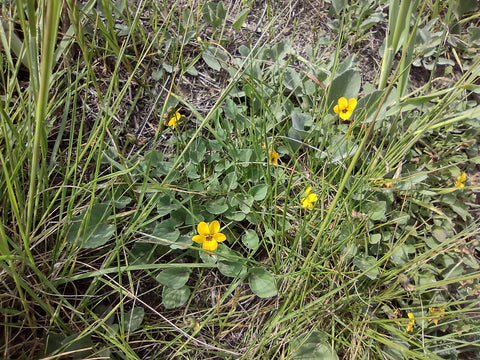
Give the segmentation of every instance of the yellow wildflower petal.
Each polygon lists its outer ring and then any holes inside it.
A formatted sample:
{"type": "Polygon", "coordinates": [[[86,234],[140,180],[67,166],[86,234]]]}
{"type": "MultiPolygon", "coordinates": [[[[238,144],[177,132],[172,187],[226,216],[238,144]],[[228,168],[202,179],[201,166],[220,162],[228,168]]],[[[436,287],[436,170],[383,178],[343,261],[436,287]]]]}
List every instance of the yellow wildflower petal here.
{"type": "Polygon", "coordinates": [[[406,328],[406,332],[411,332],[413,331],[413,327],[415,324],[414,316],[413,313],[408,313],[407,315],[410,320],[410,323],[408,324],[406,328]]]}
{"type": "Polygon", "coordinates": [[[304,198],[303,200],[302,198],[302,204],[303,208],[307,208],[312,209],[313,207],[313,203],[310,202],[308,198],[304,198]]]}
{"type": "Polygon", "coordinates": [[[211,234],[209,230],[209,226],[204,222],[200,222],[197,227],[197,231],[200,235],[207,236],[211,234]]]}
{"type": "Polygon", "coordinates": [[[208,227],[209,229],[209,234],[213,235],[219,232],[220,228],[220,223],[216,220],[215,220],[211,222],[208,227]]]}
{"type": "Polygon", "coordinates": [[[176,114],[173,114],[168,123],[168,126],[172,127],[172,129],[174,129],[177,123],[181,118],[181,115],[178,110],[174,113],[176,114]]]}
{"type": "Polygon", "coordinates": [[[270,162],[274,165],[278,165],[279,155],[274,149],[270,149],[269,152],[270,158],[270,162]]]}
{"type": "Polygon", "coordinates": [[[347,108],[343,110],[342,110],[339,115],[342,120],[348,120],[351,116],[352,112],[350,110],[349,112],[347,108]]]}
{"type": "Polygon", "coordinates": [[[301,200],[303,209],[304,208],[313,209],[314,205],[314,201],[315,203],[318,199],[317,195],[314,193],[310,193],[311,191],[311,187],[308,187],[305,191],[305,198],[302,198],[301,200]]]}
{"type": "Polygon", "coordinates": [[[335,105],[334,108],[334,112],[338,114],[340,111],[339,105],[335,105]]]}
{"type": "Polygon", "coordinates": [[[175,128],[177,121],[175,117],[172,117],[168,123],[168,126],[172,128],[173,129],[175,128]]]}
{"type": "Polygon", "coordinates": [[[197,243],[201,243],[200,244],[204,242],[206,238],[204,235],[196,235],[192,237],[192,240],[197,243]]]}
{"type": "Polygon", "coordinates": [[[222,242],[226,240],[226,236],[222,233],[217,233],[212,236],[214,241],[218,242],[222,242]]]}
{"type": "Polygon", "coordinates": [[[348,107],[348,102],[346,98],[344,97],[340,97],[338,101],[338,105],[341,111],[348,107]]]}
{"type": "Polygon", "coordinates": [[[357,104],[357,100],[354,98],[352,98],[348,100],[348,110],[351,114],[355,108],[357,104]]]}
{"type": "Polygon", "coordinates": [[[212,238],[211,240],[207,239],[203,242],[202,247],[205,250],[209,250],[213,251],[214,250],[218,247],[218,243],[212,238]]]}
{"type": "Polygon", "coordinates": [[[464,187],[464,183],[466,180],[466,173],[464,172],[459,176],[457,177],[457,181],[455,183],[455,187],[459,188],[463,188],[464,187]]]}

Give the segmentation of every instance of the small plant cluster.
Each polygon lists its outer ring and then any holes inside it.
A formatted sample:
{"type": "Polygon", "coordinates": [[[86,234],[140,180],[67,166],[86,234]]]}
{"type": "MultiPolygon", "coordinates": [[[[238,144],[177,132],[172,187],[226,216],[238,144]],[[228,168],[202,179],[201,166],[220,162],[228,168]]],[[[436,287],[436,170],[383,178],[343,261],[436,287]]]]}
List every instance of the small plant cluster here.
{"type": "Polygon", "coordinates": [[[67,1],[63,4],[6,4],[16,20],[1,21],[2,109],[0,116],[1,177],[0,274],[5,291],[0,304],[6,330],[0,346],[4,357],[150,359],[176,358],[409,359],[465,359],[479,352],[480,241],[478,221],[479,117],[478,104],[480,61],[478,54],[478,3],[457,1],[341,0],[324,1],[329,32],[298,51],[292,34],[278,39],[280,19],[288,13],[267,2],[256,39],[251,39],[250,18],[255,14],[255,2],[206,2],[170,7],[146,0],[135,11],[122,2],[67,1]],[[365,82],[356,48],[380,30],[385,32],[378,78],[365,82]],[[16,338],[43,339],[30,350],[17,347],[16,338]],[[411,81],[421,66],[432,73],[420,84],[411,81]],[[195,102],[206,80],[205,107],[195,102]],[[18,74],[27,70],[28,86],[20,82],[18,74]]]}

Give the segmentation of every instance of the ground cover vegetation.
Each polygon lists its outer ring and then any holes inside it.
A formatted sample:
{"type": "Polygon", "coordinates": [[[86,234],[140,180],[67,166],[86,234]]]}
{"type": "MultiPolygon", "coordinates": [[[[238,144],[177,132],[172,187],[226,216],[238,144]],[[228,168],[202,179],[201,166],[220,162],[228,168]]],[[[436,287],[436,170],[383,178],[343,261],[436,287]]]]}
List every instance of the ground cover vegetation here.
{"type": "Polygon", "coordinates": [[[1,358],[11,359],[480,359],[479,181],[480,87],[480,14],[477,0],[297,0],[261,1],[127,0],[41,1],[3,1],[0,7],[0,149],[0,274],[1,358]]]}

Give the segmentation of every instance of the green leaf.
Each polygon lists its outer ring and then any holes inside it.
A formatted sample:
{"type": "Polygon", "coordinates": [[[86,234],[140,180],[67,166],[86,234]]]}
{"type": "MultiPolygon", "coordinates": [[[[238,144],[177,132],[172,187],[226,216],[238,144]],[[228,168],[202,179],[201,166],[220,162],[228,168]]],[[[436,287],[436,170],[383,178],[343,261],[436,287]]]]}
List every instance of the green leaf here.
{"type": "Polygon", "coordinates": [[[250,162],[251,158],[253,154],[253,150],[251,149],[240,149],[238,153],[238,159],[240,162],[244,162],[246,163],[250,162]]]}
{"type": "Polygon", "coordinates": [[[352,53],[341,62],[338,66],[336,70],[336,74],[339,75],[348,70],[352,69],[357,65],[358,61],[355,55],[355,54],[352,53]]]}
{"type": "Polygon", "coordinates": [[[167,286],[173,289],[178,289],[184,286],[188,280],[190,275],[191,269],[189,268],[172,268],[161,271],[157,276],[156,280],[163,285],[167,286]]]}
{"type": "Polygon", "coordinates": [[[166,195],[159,199],[159,200],[157,204],[157,215],[161,217],[170,214],[171,212],[180,208],[180,205],[176,203],[172,204],[172,199],[170,195],[166,195]]]}
{"type": "Polygon", "coordinates": [[[218,263],[218,271],[219,271],[224,275],[230,277],[241,277],[245,276],[247,272],[247,268],[246,267],[241,260],[240,258],[238,261],[223,260],[219,260],[218,263]]]}
{"type": "Polygon", "coordinates": [[[175,227],[176,223],[174,219],[169,219],[156,224],[151,234],[153,241],[159,243],[163,245],[170,245],[170,242],[174,242],[180,237],[180,233],[175,227]]]}
{"type": "Polygon", "coordinates": [[[330,90],[329,95],[327,102],[328,107],[332,114],[334,113],[333,109],[337,102],[340,97],[344,97],[348,100],[351,98],[357,98],[361,83],[361,78],[359,72],[352,69],[344,72],[333,80],[330,86],[330,90]]]}
{"type": "Polygon", "coordinates": [[[462,18],[464,14],[477,11],[478,7],[478,1],[476,0],[456,0],[455,2],[454,11],[458,19],[462,18]]]}
{"type": "MultiPolygon", "coordinates": [[[[373,119],[378,109],[379,104],[381,99],[384,94],[384,91],[375,91],[359,99],[358,100],[355,112],[359,114],[366,112],[366,118],[365,122],[370,123],[373,119]]],[[[396,88],[392,88],[392,89],[383,103],[378,113],[376,120],[379,121],[384,120],[386,116],[387,108],[395,102],[396,98],[396,88]]]]}
{"type": "Polygon", "coordinates": [[[87,358],[90,353],[91,355],[91,350],[78,351],[81,349],[89,349],[93,348],[94,344],[89,334],[81,337],[80,334],[73,334],[61,340],[61,345],[65,347],[64,352],[73,352],[73,359],[83,359],[87,358]]]}
{"type": "Polygon", "coordinates": [[[286,39],[283,39],[277,43],[271,48],[269,52],[269,56],[276,62],[277,62],[284,59],[287,55],[293,52],[292,44],[291,44],[290,40],[286,39]]]}
{"type": "Polygon", "coordinates": [[[401,245],[403,246],[396,247],[392,253],[391,257],[390,257],[393,262],[397,265],[403,265],[407,264],[409,259],[408,256],[409,250],[407,246],[408,245],[401,245]]]}
{"type": "Polygon", "coordinates": [[[375,221],[387,221],[386,214],[387,205],[385,201],[377,201],[373,203],[372,208],[372,212],[370,216],[370,220],[375,221]]]}
{"type": "MultiPolygon", "coordinates": [[[[213,264],[217,263],[217,257],[214,255],[209,255],[211,254],[204,251],[199,251],[199,255],[202,260],[205,264],[213,264]]],[[[219,251],[217,250],[221,248],[219,247],[225,246],[224,244],[220,243],[216,251],[219,251]]]]}
{"type": "Polygon", "coordinates": [[[302,336],[295,340],[293,346],[297,349],[293,354],[293,360],[338,360],[338,357],[335,351],[332,347],[326,340],[324,335],[318,331],[313,331],[310,335],[306,334],[302,336]]]}
{"type": "Polygon", "coordinates": [[[288,67],[285,72],[284,75],[284,84],[287,89],[291,91],[295,91],[297,88],[301,88],[302,86],[302,81],[299,74],[292,68],[288,67]]]}
{"type": "Polygon", "coordinates": [[[382,237],[382,235],[380,234],[372,234],[369,239],[369,243],[372,244],[377,244],[381,241],[382,237]]]}
{"type": "Polygon", "coordinates": [[[134,307],[133,309],[127,312],[124,316],[123,321],[123,325],[126,333],[131,333],[138,329],[143,321],[144,317],[144,309],[141,307],[134,307]]]}
{"type": "Polygon", "coordinates": [[[310,114],[298,112],[299,111],[293,111],[292,114],[292,124],[293,128],[301,133],[301,134],[306,135],[308,130],[313,126],[313,118],[310,114]]]}
{"type": "Polygon", "coordinates": [[[219,198],[218,200],[212,201],[207,202],[206,206],[206,210],[211,214],[218,215],[223,213],[227,211],[229,207],[228,208],[227,199],[225,198],[219,198]]]}
{"type": "Polygon", "coordinates": [[[210,53],[206,51],[205,50],[202,54],[202,58],[208,66],[212,69],[216,71],[220,71],[221,69],[221,65],[219,61],[210,53]]]}
{"type": "Polygon", "coordinates": [[[162,303],[166,309],[171,309],[180,307],[184,305],[188,300],[191,292],[189,287],[184,286],[178,289],[174,289],[164,285],[162,293],[162,303]]]}
{"type": "Polygon", "coordinates": [[[199,75],[198,71],[194,65],[190,65],[186,70],[186,72],[190,75],[195,77],[199,75]]]}
{"type": "Polygon", "coordinates": [[[237,183],[238,178],[236,172],[234,171],[227,174],[222,182],[222,184],[223,188],[227,191],[234,190],[238,187],[238,181],[237,183]]]}
{"type": "Polygon", "coordinates": [[[435,227],[432,232],[433,237],[439,242],[442,243],[447,240],[448,236],[448,234],[446,230],[440,227],[435,227]]]}
{"type": "Polygon", "coordinates": [[[237,222],[242,221],[245,219],[246,215],[244,212],[232,209],[233,208],[229,208],[224,214],[225,217],[230,220],[235,221],[237,222]]]}
{"type": "Polygon", "coordinates": [[[246,214],[250,213],[252,204],[253,204],[254,200],[253,196],[247,194],[242,196],[241,196],[237,199],[240,201],[239,204],[239,208],[242,212],[246,214]]]}
{"type": "Polygon", "coordinates": [[[253,229],[252,231],[251,229],[246,231],[244,235],[242,237],[242,241],[245,246],[250,249],[254,251],[258,250],[259,244],[259,239],[257,234],[253,229]]]}
{"type": "Polygon", "coordinates": [[[354,155],[358,148],[357,144],[353,143],[351,139],[347,138],[347,136],[343,134],[336,134],[331,137],[330,143],[327,148],[327,153],[321,152],[317,152],[317,155],[321,158],[330,155],[329,163],[340,163],[342,160],[354,155]]]}
{"type": "Polygon", "coordinates": [[[403,181],[396,183],[396,186],[395,186],[397,190],[409,190],[414,189],[417,185],[421,183],[428,178],[428,174],[416,174],[408,177],[403,180],[403,181]]]}
{"type": "Polygon", "coordinates": [[[97,248],[104,245],[112,236],[115,232],[115,226],[110,224],[104,223],[97,223],[97,224],[90,222],[91,225],[84,229],[80,220],[77,220],[77,222],[74,222],[71,227],[67,236],[67,241],[78,246],[82,248],[97,248]]]}
{"type": "Polygon", "coordinates": [[[206,142],[201,139],[200,139],[196,145],[196,146],[191,149],[190,150],[190,158],[193,163],[196,164],[202,163],[204,160],[204,156],[206,152],[206,146],[207,148],[206,142]]]}
{"type": "Polygon", "coordinates": [[[478,27],[470,26],[467,30],[470,35],[470,42],[478,46],[479,44],[480,46],[480,27],[478,27]]]}
{"type": "Polygon", "coordinates": [[[262,298],[266,298],[276,296],[278,293],[274,277],[270,273],[263,269],[259,268],[255,268],[250,271],[249,276],[249,286],[253,293],[262,298]]]}
{"type": "Polygon", "coordinates": [[[239,31],[241,27],[249,13],[250,12],[250,8],[244,8],[237,16],[237,17],[232,26],[237,32],[239,31]]]}
{"type": "Polygon", "coordinates": [[[203,12],[204,20],[214,28],[221,26],[224,20],[226,15],[226,11],[222,1],[219,2],[218,5],[210,1],[205,4],[203,8],[203,12]]]}
{"type": "Polygon", "coordinates": [[[136,242],[128,254],[128,261],[129,265],[138,264],[145,264],[150,262],[152,256],[153,244],[144,242],[136,242]]]}
{"type": "Polygon", "coordinates": [[[113,235],[115,232],[115,226],[111,224],[101,223],[96,226],[88,238],[83,244],[82,248],[97,248],[104,245],[113,235]]]}
{"type": "Polygon", "coordinates": [[[345,0],[332,0],[332,5],[334,10],[337,15],[340,15],[341,11],[346,7],[347,3],[347,1],[345,0]]]}
{"type": "Polygon", "coordinates": [[[118,209],[124,209],[127,205],[131,203],[132,199],[129,197],[125,196],[121,196],[121,197],[115,200],[115,208],[118,209]]]}
{"type": "Polygon", "coordinates": [[[184,235],[182,236],[181,236],[176,240],[174,244],[170,244],[170,248],[174,250],[177,249],[183,250],[192,245],[193,241],[191,236],[188,236],[184,235]]]}
{"type": "Polygon", "coordinates": [[[225,63],[229,61],[229,56],[225,51],[220,48],[209,46],[202,53],[202,58],[207,64],[209,66],[213,69],[217,71],[221,70],[222,64],[223,63],[225,63]]]}
{"type": "Polygon", "coordinates": [[[467,209],[464,203],[456,201],[448,204],[452,210],[462,218],[462,220],[466,221],[468,216],[469,216],[467,209]]]}
{"type": "Polygon", "coordinates": [[[255,186],[254,186],[249,190],[249,194],[253,197],[255,201],[259,201],[264,200],[268,192],[268,185],[264,184],[260,184],[255,186]]]}
{"type": "Polygon", "coordinates": [[[367,257],[363,258],[358,257],[354,258],[354,265],[362,272],[366,272],[365,275],[366,276],[372,280],[378,279],[377,278],[380,272],[378,267],[377,260],[372,256],[365,256],[367,257]]]}

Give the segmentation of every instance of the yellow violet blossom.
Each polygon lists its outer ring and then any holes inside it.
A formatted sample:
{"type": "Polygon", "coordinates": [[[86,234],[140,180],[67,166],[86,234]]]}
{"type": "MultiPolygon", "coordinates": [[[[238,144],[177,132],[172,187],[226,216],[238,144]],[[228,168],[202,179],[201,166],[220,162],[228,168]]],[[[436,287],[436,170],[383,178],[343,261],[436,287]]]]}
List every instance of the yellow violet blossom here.
{"type": "Polygon", "coordinates": [[[209,250],[213,251],[218,247],[218,243],[226,240],[226,236],[222,233],[219,232],[220,228],[220,223],[216,220],[208,224],[204,222],[200,222],[197,226],[197,231],[200,235],[194,235],[192,239],[194,242],[202,244],[202,248],[205,250],[209,250]]]}
{"type": "Polygon", "coordinates": [[[406,332],[413,332],[413,326],[415,325],[414,314],[412,313],[408,313],[407,315],[410,320],[409,324],[407,325],[406,332]]]}
{"type": "Polygon", "coordinates": [[[278,162],[280,158],[279,154],[273,149],[269,149],[269,155],[270,163],[274,165],[278,165],[278,162]]]}
{"type": "Polygon", "coordinates": [[[348,102],[345,97],[340,97],[342,98],[338,99],[338,104],[334,106],[334,112],[338,114],[339,114],[340,118],[344,120],[348,120],[351,116],[357,104],[357,100],[354,98],[349,99],[348,102]]]}
{"type": "Polygon", "coordinates": [[[464,187],[464,183],[466,180],[466,173],[464,172],[459,176],[458,176],[456,181],[455,183],[455,187],[459,188],[463,188],[464,187]]]}
{"type": "Polygon", "coordinates": [[[308,187],[305,191],[305,198],[303,198],[301,199],[303,208],[313,209],[314,204],[318,199],[317,195],[315,193],[311,193],[311,187],[308,187]]]}
{"type": "Polygon", "coordinates": [[[444,308],[440,307],[434,307],[429,309],[429,313],[433,315],[428,318],[429,321],[433,321],[435,325],[438,325],[439,320],[444,316],[445,310],[444,308]]]}
{"type": "Polygon", "coordinates": [[[173,129],[174,129],[177,123],[181,118],[181,115],[178,110],[172,115],[172,116],[169,121],[167,125],[173,129]]]}

